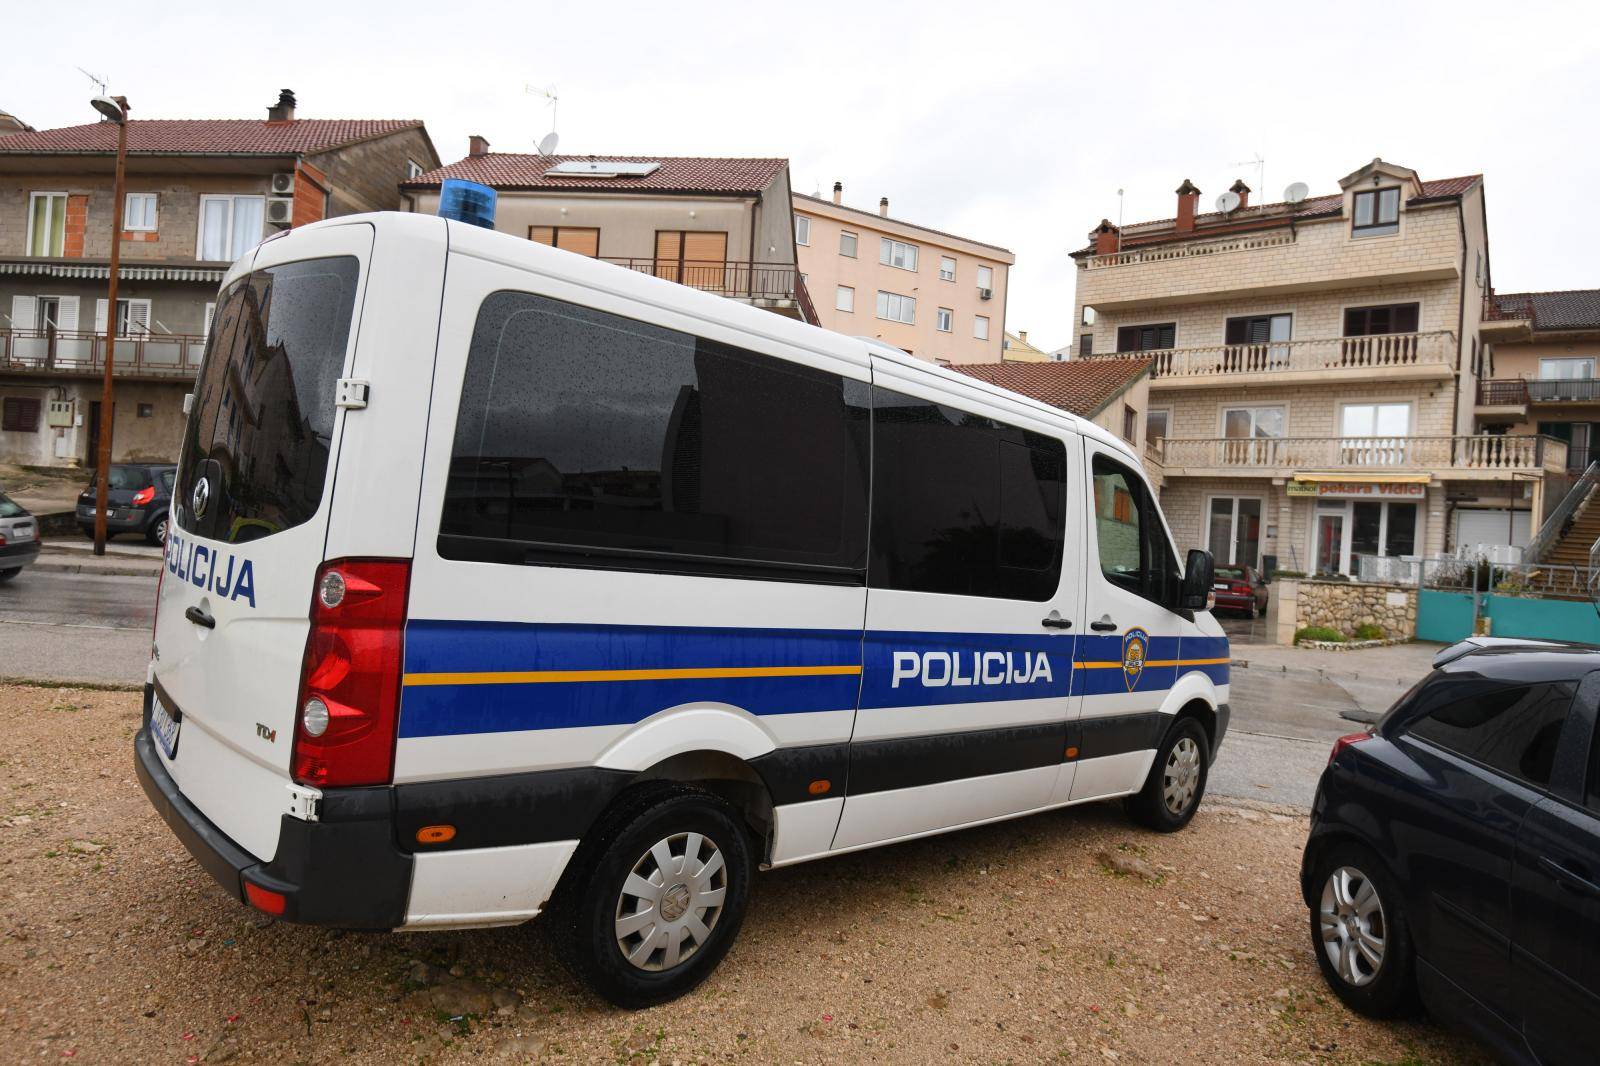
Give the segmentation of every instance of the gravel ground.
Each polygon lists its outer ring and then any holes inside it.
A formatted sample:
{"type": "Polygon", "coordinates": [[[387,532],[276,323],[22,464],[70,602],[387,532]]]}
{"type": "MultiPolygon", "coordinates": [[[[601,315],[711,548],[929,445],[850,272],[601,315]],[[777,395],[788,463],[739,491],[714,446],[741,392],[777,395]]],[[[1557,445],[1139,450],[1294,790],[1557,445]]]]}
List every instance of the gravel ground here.
{"type": "Polygon", "coordinates": [[[347,934],[275,923],[225,897],[154,815],[133,777],[130,742],[139,718],[134,693],[0,686],[0,930],[0,1061],[195,1062],[837,1062],[1224,1062],[1453,1063],[1477,1061],[1480,1052],[1424,1022],[1378,1025],[1349,1014],[1325,991],[1309,950],[1295,879],[1306,824],[1300,816],[1208,805],[1185,833],[1164,837],[1131,830],[1114,806],[1088,807],[768,873],[757,878],[743,936],[721,968],[696,994],[638,1014],[614,1010],[581,990],[552,960],[538,924],[510,930],[423,934],[347,934]]]}

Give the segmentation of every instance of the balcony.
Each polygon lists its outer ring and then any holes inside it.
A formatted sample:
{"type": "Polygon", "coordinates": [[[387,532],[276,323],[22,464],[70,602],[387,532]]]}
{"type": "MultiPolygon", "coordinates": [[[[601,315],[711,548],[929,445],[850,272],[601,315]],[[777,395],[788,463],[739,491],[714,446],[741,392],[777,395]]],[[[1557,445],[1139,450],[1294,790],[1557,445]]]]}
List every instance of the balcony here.
{"type": "Polygon", "coordinates": [[[1600,402],[1600,378],[1514,379],[1487,379],[1479,382],[1477,405],[1479,414],[1524,413],[1530,404],[1579,404],[1600,402]]]}
{"type": "Polygon", "coordinates": [[[796,266],[792,264],[739,261],[689,261],[602,257],[602,261],[771,310],[789,317],[815,323],[817,319],[796,266]]]}
{"type": "Polygon", "coordinates": [[[1286,478],[1315,473],[1358,472],[1365,477],[1385,473],[1400,475],[1426,474],[1454,479],[1499,480],[1563,472],[1567,464],[1567,443],[1540,435],[1476,435],[1431,437],[1167,438],[1154,442],[1154,449],[1167,479],[1177,476],[1237,476],[1242,474],[1286,478]]]}
{"type": "MultiPolygon", "coordinates": [[[[85,331],[31,330],[0,330],[0,374],[21,374],[62,377],[101,377],[104,371],[106,336],[85,331]]],[[[179,334],[149,334],[142,337],[120,337],[116,339],[114,373],[118,378],[180,381],[194,378],[206,344],[206,336],[179,334]]]]}
{"type": "MultiPolygon", "coordinates": [[[[1240,383],[1316,383],[1349,376],[1369,378],[1376,372],[1386,380],[1429,380],[1451,378],[1457,353],[1456,336],[1452,331],[1421,332],[1162,350],[1144,353],[1152,358],[1153,387],[1194,386],[1224,386],[1240,383]]],[[[1110,353],[1086,358],[1125,358],[1134,353],[1110,353]]]]}

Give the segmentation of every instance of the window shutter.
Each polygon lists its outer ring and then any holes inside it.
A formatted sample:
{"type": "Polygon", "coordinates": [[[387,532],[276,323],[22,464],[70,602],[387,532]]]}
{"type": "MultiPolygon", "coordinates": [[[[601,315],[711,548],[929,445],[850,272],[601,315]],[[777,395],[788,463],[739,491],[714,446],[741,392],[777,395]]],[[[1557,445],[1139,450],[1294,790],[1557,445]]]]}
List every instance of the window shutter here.
{"type": "Polygon", "coordinates": [[[690,262],[721,264],[726,260],[727,234],[723,232],[691,232],[684,233],[684,260],[690,262]]]}
{"type": "Polygon", "coordinates": [[[107,328],[107,301],[104,297],[96,300],[95,331],[96,336],[103,336],[107,328]]]}
{"type": "Polygon", "coordinates": [[[58,329],[63,332],[76,332],[79,328],[79,312],[80,298],[76,296],[60,296],[58,307],[58,329]]]}
{"type": "Polygon", "coordinates": [[[206,304],[204,310],[204,321],[203,334],[209,336],[211,329],[216,306],[214,302],[206,304]]]}
{"type": "Polygon", "coordinates": [[[17,295],[12,298],[11,327],[17,330],[31,330],[35,328],[36,314],[36,297],[30,296],[17,295]]]}
{"type": "Polygon", "coordinates": [[[137,338],[147,337],[150,333],[149,325],[150,321],[151,301],[147,299],[128,300],[129,310],[129,318],[128,335],[137,338]]]}
{"type": "Polygon", "coordinates": [[[533,242],[554,246],[554,227],[546,226],[529,226],[529,239],[533,242]]]}
{"type": "Polygon", "coordinates": [[[556,246],[560,249],[591,257],[598,257],[599,230],[595,228],[561,228],[556,235],[556,246]]]}

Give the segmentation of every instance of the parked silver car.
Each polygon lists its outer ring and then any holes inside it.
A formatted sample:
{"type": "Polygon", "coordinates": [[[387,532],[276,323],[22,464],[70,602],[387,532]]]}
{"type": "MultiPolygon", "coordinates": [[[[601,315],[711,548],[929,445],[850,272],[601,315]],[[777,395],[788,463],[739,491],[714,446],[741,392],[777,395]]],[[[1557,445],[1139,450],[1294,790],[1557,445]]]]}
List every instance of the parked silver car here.
{"type": "Polygon", "coordinates": [[[28,511],[4,494],[0,492],[0,583],[4,583],[16,577],[24,567],[34,562],[40,552],[39,529],[37,521],[28,511]]]}

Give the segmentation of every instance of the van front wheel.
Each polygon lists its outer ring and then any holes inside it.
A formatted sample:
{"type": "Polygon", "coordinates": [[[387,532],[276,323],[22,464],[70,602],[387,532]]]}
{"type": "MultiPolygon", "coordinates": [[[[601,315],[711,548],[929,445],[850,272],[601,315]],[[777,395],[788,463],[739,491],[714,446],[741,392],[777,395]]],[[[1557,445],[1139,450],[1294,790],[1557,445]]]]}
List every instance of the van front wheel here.
{"type": "Polygon", "coordinates": [[[622,1007],[639,1008],[664,1002],[688,992],[710,974],[730,948],[744,917],[752,869],[749,843],[735,811],[715,795],[685,785],[664,783],[645,786],[625,797],[598,822],[581,847],[551,909],[555,935],[568,966],[606,999],[622,1007]]]}
{"type": "Polygon", "coordinates": [[[1210,751],[1204,727],[1194,718],[1183,718],[1174,723],[1157,748],[1155,758],[1142,790],[1125,800],[1126,811],[1135,822],[1159,832],[1174,832],[1185,827],[1193,817],[1202,799],[1207,781],[1210,751]]]}

